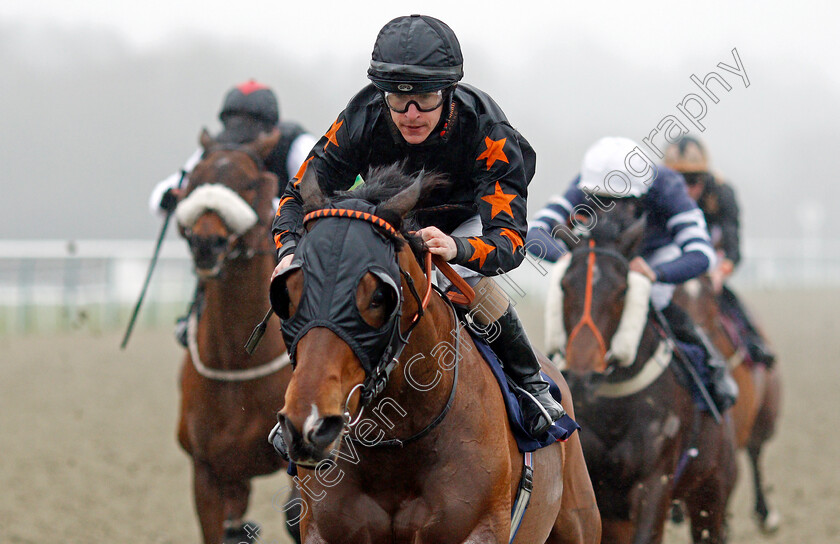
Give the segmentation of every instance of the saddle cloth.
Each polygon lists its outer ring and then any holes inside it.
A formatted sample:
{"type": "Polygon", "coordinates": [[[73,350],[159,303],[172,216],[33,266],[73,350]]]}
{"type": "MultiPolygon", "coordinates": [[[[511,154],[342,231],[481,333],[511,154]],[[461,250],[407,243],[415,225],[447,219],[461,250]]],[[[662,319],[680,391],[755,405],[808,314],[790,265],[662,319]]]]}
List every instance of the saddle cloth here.
{"type": "MultiPolygon", "coordinates": [[[[677,341],[679,347],[689,360],[698,376],[706,387],[707,391],[712,391],[711,375],[708,366],[705,361],[705,353],[703,349],[696,345],[681,341],[677,341]]],[[[678,382],[691,393],[693,402],[698,409],[702,411],[710,411],[709,407],[696,384],[682,367],[680,364],[674,364],[672,361],[672,367],[675,371],[678,382]]]]}
{"type": "MultiPolygon", "coordinates": [[[[565,414],[549,428],[547,434],[539,439],[535,439],[527,431],[524,423],[518,393],[512,390],[504,373],[500,360],[486,342],[480,337],[470,330],[474,342],[496,378],[503,396],[510,425],[520,452],[531,452],[559,441],[566,441],[572,433],[581,427],[569,416],[565,414]]],[[[553,380],[545,373],[541,373],[543,379],[550,383],[550,392],[556,401],[561,402],[561,393],[559,388],[553,380]]],[[[533,402],[528,399],[521,402],[533,402]]]]}

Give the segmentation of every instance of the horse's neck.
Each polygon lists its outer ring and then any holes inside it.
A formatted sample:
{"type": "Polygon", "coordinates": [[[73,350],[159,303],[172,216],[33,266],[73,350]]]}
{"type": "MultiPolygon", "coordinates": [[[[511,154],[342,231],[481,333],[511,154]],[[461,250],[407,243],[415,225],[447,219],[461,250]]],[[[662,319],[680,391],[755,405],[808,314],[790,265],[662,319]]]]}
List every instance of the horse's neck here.
{"type": "Polygon", "coordinates": [[[635,361],[628,367],[630,375],[634,375],[642,370],[656,351],[663,339],[657,330],[652,315],[649,315],[644,329],[639,340],[639,345],[635,361]]]}
{"type": "Polygon", "coordinates": [[[228,262],[223,275],[204,284],[204,309],[202,313],[201,326],[209,328],[217,343],[230,342],[241,344],[243,331],[246,339],[255,325],[261,321],[269,306],[267,292],[270,276],[274,266],[273,255],[257,255],[251,258],[228,262]]]}

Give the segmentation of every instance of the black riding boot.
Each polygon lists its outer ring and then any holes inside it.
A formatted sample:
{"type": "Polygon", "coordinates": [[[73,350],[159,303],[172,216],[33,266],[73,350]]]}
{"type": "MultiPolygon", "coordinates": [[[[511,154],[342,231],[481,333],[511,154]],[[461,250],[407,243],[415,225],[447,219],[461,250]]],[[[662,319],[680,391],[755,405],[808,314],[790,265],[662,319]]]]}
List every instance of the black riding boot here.
{"type": "Polygon", "coordinates": [[[533,398],[533,402],[525,402],[522,407],[526,425],[529,432],[534,438],[539,438],[549,429],[552,424],[565,414],[565,409],[549,394],[549,384],[540,376],[540,364],[514,308],[510,305],[507,310],[496,322],[499,333],[490,343],[491,347],[501,360],[507,376],[533,398]]]}
{"type": "Polygon", "coordinates": [[[733,319],[742,323],[744,327],[744,338],[751,361],[762,363],[768,367],[772,366],[776,358],[775,354],[754,325],[749,314],[743,306],[738,298],[732,290],[724,286],[719,297],[719,302],[723,311],[731,315],[733,319]]]}
{"type": "Polygon", "coordinates": [[[709,393],[716,406],[721,413],[733,405],[737,399],[738,393],[738,387],[731,375],[725,361],[702,330],[692,322],[691,318],[679,307],[671,303],[662,313],[668,321],[677,340],[695,345],[703,349],[705,353],[705,361],[709,371],[710,379],[709,393]]]}

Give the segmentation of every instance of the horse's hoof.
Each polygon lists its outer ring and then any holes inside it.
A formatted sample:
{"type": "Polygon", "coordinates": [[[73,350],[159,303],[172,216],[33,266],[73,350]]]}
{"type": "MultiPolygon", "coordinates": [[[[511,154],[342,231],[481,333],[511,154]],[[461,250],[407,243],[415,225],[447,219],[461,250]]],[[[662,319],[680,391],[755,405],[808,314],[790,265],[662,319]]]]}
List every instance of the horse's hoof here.
{"type": "Polygon", "coordinates": [[[672,501],[670,513],[670,518],[672,523],[676,524],[680,524],[684,522],[685,518],[684,510],[683,510],[681,501],[672,501]]]}
{"type": "Polygon", "coordinates": [[[780,526],[781,517],[777,509],[771,509],[763,520],[757,515],[757,523],[760,530],[763,534],[768,535],[776,533],[780,526]]]}
{"type": "Polygon", "coordinates": [[[254,544],[260,541],[259,534],[261,530],[260,525],[252,521],[244,521],[241,525],[235,526],[229,526],[225,528],[224,538],[222,544],[241,544],[243,543],[254,544]]]}

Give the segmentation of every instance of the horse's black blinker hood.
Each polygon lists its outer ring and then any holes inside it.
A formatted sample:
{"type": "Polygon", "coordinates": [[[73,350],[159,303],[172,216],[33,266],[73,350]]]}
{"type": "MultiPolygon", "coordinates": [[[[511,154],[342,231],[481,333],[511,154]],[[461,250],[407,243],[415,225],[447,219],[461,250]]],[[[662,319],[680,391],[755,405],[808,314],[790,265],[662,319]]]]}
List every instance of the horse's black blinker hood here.
{"type": "MultiPolygon", "coordinates": [[[[329,208],[309,214],[305,220],[318,219],[298,244],[292,264],[280,277],[285,277],[294,270],[301,269],[304,276],[303,293],[295,313],[282,321],[281,330],[292,361],[295,362],[297,342],[313,327],[327,327],[349,345],[360,362],[367,377],[365,391],[368,400],[380,392],[384,385],[393,362],[407,341],[407,333],[404,339],[399,327],[402,306],[401,273],[396,257],[395,243],[385,234],[384,229],[395,233],[392,227],[376,216],[374,205],[360,200],[346,200],[337,205],[342,208],[329,208]],[[367,273],[374,274],[393,291],[396,306],[381,328],[374,328],[364,321],[356,304],[357,286],[367,273]]],[[[288,301],[279,300],[280,296],[272,292],[272,307],[281,309],[288,301]]]]}

